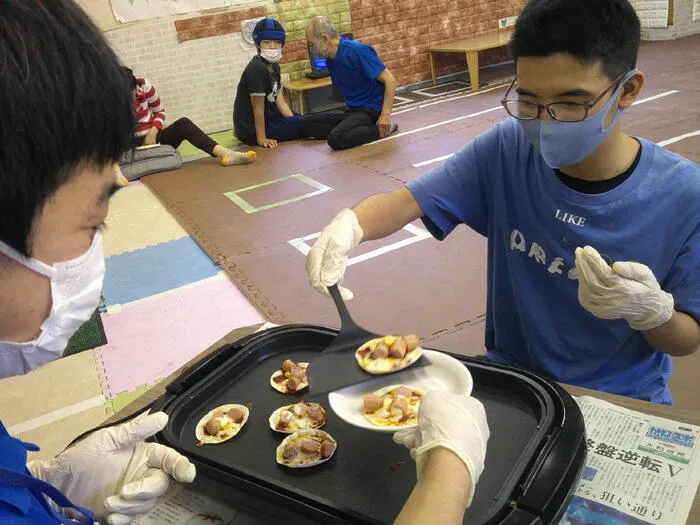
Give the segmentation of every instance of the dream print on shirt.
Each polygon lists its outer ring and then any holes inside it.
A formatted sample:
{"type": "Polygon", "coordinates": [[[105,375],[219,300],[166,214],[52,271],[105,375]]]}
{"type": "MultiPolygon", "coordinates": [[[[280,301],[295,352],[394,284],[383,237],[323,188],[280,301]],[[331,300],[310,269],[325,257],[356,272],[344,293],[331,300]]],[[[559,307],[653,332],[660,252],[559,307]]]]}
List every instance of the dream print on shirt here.
{"type": "Polygon", "coordinates": [[[567,270],[564,259],[558,255],[550,260],[542,246],[538,243],[533,241],[528,241],[524,235],[517,229],[513,229],[510,238],[510,249],[513,251],[518,251],[525,254],[534,261],[544,266],[550,274],[558,274],[562,275],[566,272],[567,277],[572,280],[577,280],[576,267],[572,267],[567,270]]]}

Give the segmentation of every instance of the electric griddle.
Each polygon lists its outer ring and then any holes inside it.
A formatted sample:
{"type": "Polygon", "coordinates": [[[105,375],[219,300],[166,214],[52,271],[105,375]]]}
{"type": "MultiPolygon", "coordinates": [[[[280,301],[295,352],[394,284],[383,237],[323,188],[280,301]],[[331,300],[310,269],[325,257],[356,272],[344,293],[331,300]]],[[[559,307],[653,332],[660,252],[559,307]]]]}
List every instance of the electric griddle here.
{"type": "MultiPolygon", "coordinates": [[[[196,483],[212,497],[246,507],[264,523],[300,523],[382,525],[392,523],[415,485],[415,466],[406,449],[393,443],[391,435],[356,428],[339,419],[329,407],[326,396],[316,399],[308,391],[286,396],[269,387],[269,377],[287,357],[297,362],[309,361],[331,342],[338,330],[312,325],[288,325],[257,333],[222,348],[198,362],[166,387],[166,393],[156,401],[152,411],[162,410],[169,414],[169,424],[155,439],[187,455],[199,468],[196,483]],[[268,416],[277,408],[302,400],[320,401],[330,416],[324,429],[338,441],[338,450],[328,463],[306,469],[289,469],[276,464],[275,449],[285,436],[269,429],[268,416]],[[209,410],[226,403],[250,404],[250,420],[237,437],[218,445],[196,446],[195,425],[209,410]]],[[[470,525],[533,525],[555,522],[563,511],[585,461],[586,451],[584,421],[574,399],[557,385],[528,372],[472,358],[451,354],[469,368],[474,380],[474,395],[484,403],[491,432],[484,472],[463,523],[470,525]]]]}

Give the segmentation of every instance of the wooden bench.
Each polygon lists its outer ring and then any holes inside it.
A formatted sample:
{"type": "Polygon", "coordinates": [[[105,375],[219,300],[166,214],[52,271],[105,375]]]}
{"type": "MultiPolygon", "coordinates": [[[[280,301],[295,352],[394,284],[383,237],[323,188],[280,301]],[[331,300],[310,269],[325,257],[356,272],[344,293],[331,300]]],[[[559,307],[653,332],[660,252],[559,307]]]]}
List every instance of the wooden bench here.
{"type": "Polygon", "coordinates": [[[436,70],[434,53],[462,53],[466,55],[466,59],[472,91],[479,91],[479,75],[478,52],[486,50],[506,46],[509,42],[512,36],[513,30],[510,28],[471,38],[463,39],[429,47],[432,81],[433,85],[436,85],[436,70]]]}
{"type": "Polygon", "coordinates": [[[319,79],[313,79],[305,78],[298,80],[283,82],[283,88],[291,103],[290,106],[300,114],[303,115],[307,113],[306,95],[308,91],[315,89],[331,86],[332,82],[330,77],[326,77],[319,79]]]}

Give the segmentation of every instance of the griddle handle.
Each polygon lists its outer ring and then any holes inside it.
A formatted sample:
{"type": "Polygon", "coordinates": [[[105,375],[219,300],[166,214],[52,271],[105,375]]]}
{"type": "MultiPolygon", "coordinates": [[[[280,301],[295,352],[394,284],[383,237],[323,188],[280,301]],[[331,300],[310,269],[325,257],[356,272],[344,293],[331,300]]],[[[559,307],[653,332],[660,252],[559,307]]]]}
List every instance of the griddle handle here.
{"type": "Polygon", "coordinates": [[[562,400],[564,407],[563,418],[558,429],[552,435],[540,454],[539,465],[534,476],[527,483],[522,494],[518,499],[518,506],[531,511],[535,509],[547,523],[558,522],[561,513],[565,508],[574,489],[585,464],[587,452],[585,429],[583,418],[573,398],[558,385],[551,384],[556,395],[562,400]],[[564,502],[564,507],[560,507],[560,502],[564,502]]]}
{"type": "Polygon", "coordinates": [[[215,369],[232,356],[243,348],[254,338],[260,336],[260,333],[254,333],[234,343],[224,345],[198,361],[166,386],[166,392],[174,395],[178,395],[190,387],[215,369]]]}

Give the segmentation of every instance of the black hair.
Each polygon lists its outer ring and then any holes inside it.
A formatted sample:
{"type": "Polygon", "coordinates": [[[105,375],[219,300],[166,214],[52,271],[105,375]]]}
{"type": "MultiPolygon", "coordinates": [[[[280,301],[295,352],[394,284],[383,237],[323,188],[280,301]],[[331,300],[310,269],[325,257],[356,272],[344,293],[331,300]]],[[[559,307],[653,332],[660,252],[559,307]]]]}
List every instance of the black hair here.
{"type": "Polygon", "coordinates": [[[120,64],[100,32],[73,0],[1,0],[0,5],[0,239],[24,255],[30,255],[32,227],[45,202],[73,175],[77,166],[85,161],[104,167],[114,162],[133,145],[134,113],[131,92],[125,82],[120,64]]]}
{"type": "Polygon", "coordinates": [[[547,56],[557,53],[565,53],[577,58],[582,64],[589,64],[600,61],[603,72],[612,80],[635,68],[640,44],[640,24],[638,16],[628,0],[530,0],[516,21],[514,33],[510,46],[511,53],[516,62],[519,57],[538,57],[547,56]]]}
{"type": "Polygon", "coordinates": [[[127,86],[132,90],[136,89],[138,83],[135,75],[132,69],[125,66],[123,66],[122,69],[127,86]]]}

